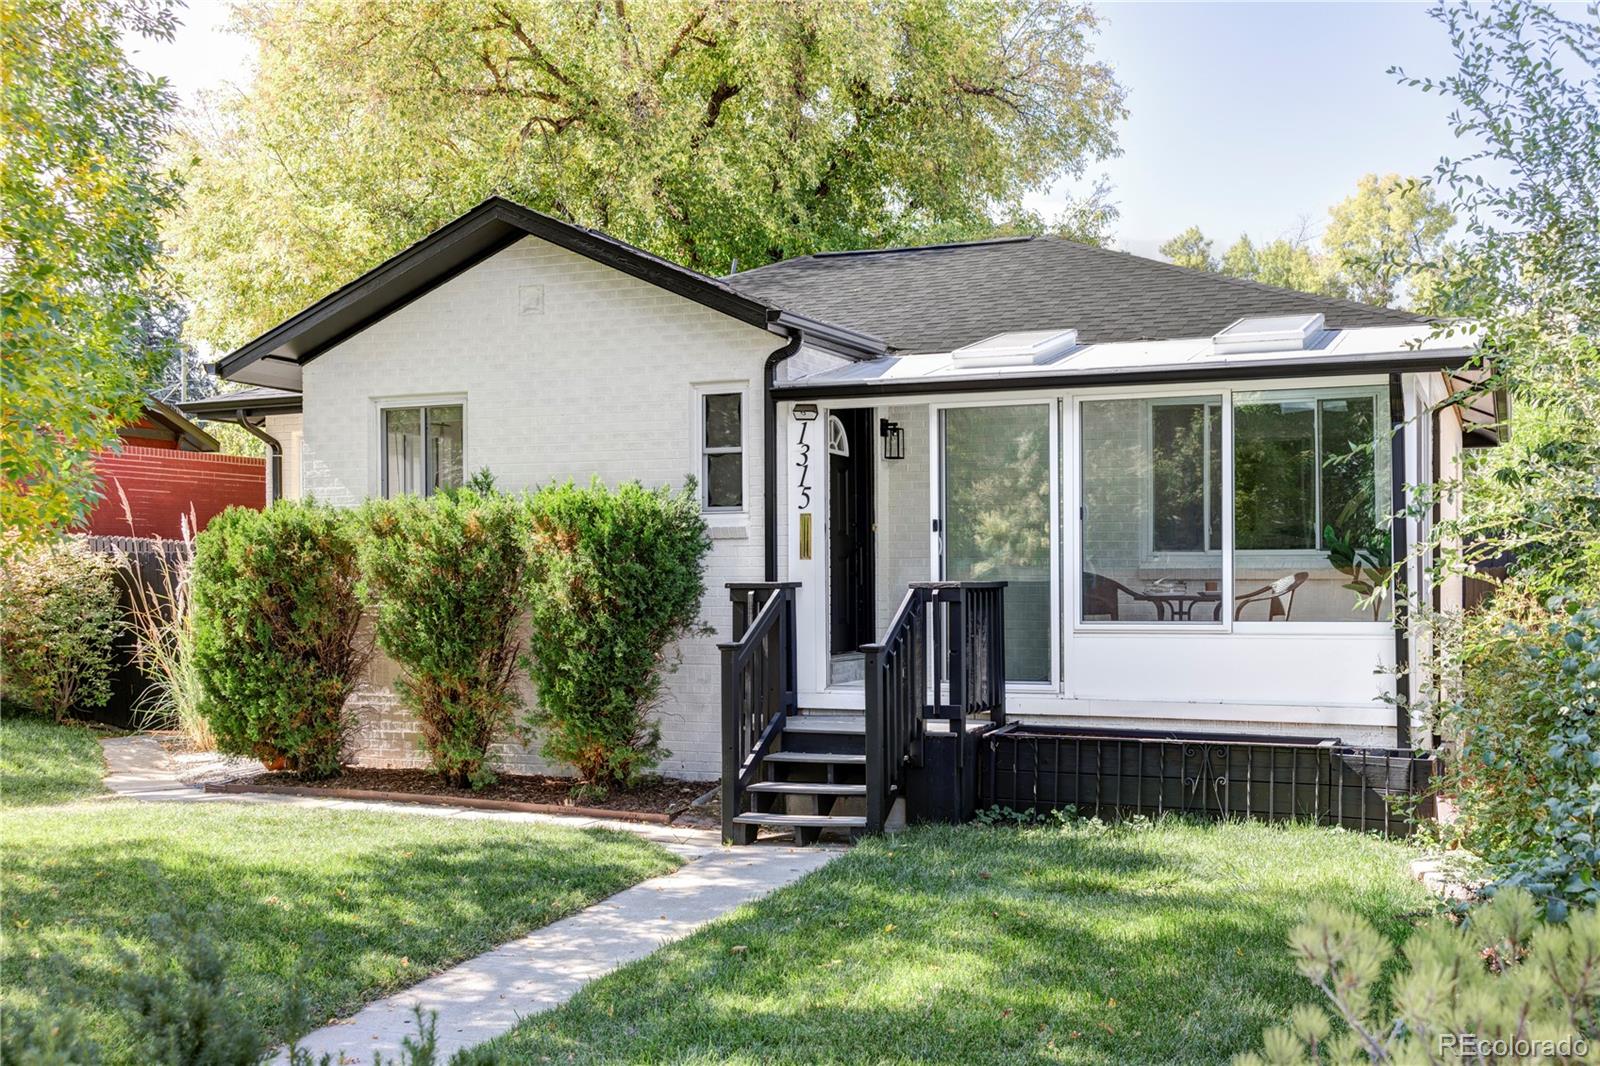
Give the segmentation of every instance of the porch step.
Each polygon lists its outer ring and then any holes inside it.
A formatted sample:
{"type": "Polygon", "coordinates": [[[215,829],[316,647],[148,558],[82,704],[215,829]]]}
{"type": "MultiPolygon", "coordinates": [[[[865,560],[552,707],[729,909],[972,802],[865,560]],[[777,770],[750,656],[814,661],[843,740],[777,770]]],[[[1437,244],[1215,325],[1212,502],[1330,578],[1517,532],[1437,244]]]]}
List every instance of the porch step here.
{"type": "Polygon", "coordinates": [[[818,733],[852,735],[865,735],[865,718],[863,714],[837,714],[803,713],[799,715],[788,717],[784,724],[784,732],[801,733],[818,733]]]}
{"type": "Polygon", "coordinates": [[[785,750],[767,753],[763,761],[781,763],[807,763],[814,764],[865,765],[867,757],[863,754],[840,753],[834,752],[809,752],[785,750]]]}
{"type": "Polygon", "coordinates": [[[839,797],[848,796],[865,796],[867,787],[863,784],[839,784],[819,782],[793,781],[757,781],[746,786],[745,791],[750,792],[839,797]]]}
{"type": "Polygon", "coordinates": [[[798,815],[769,813],[745,813],[736,816],[733,821],[738,824],[774,827],[811,828],[865,829],[867,819],[863,816],[798,815]]]}

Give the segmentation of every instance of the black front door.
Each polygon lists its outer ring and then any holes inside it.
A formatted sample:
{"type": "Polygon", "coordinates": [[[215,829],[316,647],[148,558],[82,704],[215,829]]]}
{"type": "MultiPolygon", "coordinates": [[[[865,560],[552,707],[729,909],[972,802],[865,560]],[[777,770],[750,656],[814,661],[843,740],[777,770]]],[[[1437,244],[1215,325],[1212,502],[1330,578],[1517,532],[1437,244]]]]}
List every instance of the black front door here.
{"type": "Polygon", "coordinates": [[[834,655],[851,652],[874,639],[873,508],[873,475],[872,416],[871,410],[844,410],[833,412],[828,423],[829,481],[830,650],[834,655]]]}

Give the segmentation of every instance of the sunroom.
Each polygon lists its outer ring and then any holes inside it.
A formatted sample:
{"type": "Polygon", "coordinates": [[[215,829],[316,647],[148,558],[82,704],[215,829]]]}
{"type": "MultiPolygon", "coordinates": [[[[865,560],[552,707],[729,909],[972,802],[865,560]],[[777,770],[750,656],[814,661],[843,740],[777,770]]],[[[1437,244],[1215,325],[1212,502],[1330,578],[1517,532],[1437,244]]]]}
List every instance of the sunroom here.
{"type": "Polygon", "coordinates": [[[1415,585],[1422,575],[1392,572],[1431,516],[1407,514],[1404,485],[1422,483],[1455,462],[1462,434],[1428,415],[1450,392],[1442,372],[1468,355],[1459,339],[1432,338],[1418,327],[1326,328],[1321,314],[1239,320],[1213,337],[1081,345],[1071,328],[1003,334],[951,352],[893,356],[827,370],[777,387],[780,454],[789,460],[779,486],[781,561],[795,587],[797,700],[800,708],[854,710],[864,707],[862,647],[879,639],[917,582],[1003,582],[1005,705],[1011,717],[1122,729],[1247,731],[1389,746],[1409,744],[1410,722],[1397,709],[1411,652],[1405,629],[1394,624],[1394,583],[1415,585]]]}

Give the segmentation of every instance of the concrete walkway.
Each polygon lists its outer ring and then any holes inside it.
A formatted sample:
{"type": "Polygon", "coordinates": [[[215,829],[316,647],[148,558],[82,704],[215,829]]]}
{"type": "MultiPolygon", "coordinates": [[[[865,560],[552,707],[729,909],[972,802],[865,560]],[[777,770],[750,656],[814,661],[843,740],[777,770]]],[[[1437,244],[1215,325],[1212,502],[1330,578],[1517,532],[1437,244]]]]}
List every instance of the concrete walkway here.
{"type": "Polygon", "coordinates": [[[295,796],[215,794],[185,782],[173,759],[153,737],[126,737],[102,741],[108,768],[107,787],[118,795],[147,801],[287,804],[320,808],[375,810],[420,816],[503,820],[613,829],[650,838],[687,860],[677,872],[643,882],[584,910],[367,1006],[353,1017],[315,1031],[300,1042],[317,1059],[327,1052],[338,1062],[369,1063],[376,1051],[388,1058],[398,1055],[402,1039],[415,1031],[414,1006],[437,1012],[436,1030],[441,1061],[459,1049],[484,1042],[511,1029],[520,1019],[565,1003],[587,983],[688,934],[737,907],[806,876],[842,853],[843,848],[764,845],[735,849],[723,847],[716,831],[524,812],[506,812],[295,796]]]}

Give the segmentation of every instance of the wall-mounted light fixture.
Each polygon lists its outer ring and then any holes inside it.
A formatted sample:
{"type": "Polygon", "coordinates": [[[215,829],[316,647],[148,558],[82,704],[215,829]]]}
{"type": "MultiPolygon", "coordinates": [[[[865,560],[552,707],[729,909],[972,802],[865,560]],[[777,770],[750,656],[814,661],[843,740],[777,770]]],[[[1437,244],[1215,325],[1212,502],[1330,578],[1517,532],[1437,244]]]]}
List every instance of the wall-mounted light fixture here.
{"type": "Polygon", "coordinates": [[[903,428],[896,422],[885,419],[880,419],[880,435],[883,441],[882,450],[883,458],[891,460],[903,460],[905,456],[905,437],[903,428]]]}

